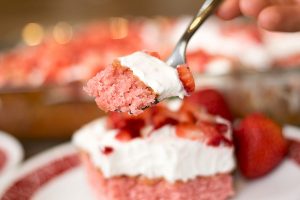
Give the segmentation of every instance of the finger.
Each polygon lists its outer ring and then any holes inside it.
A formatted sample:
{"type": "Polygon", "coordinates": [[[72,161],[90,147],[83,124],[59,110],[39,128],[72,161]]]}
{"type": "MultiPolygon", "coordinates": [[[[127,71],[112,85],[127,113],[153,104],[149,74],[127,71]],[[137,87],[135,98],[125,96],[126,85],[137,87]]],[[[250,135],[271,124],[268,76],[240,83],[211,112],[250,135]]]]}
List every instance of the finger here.
{"type": "Polygon", "coordinates": [[[246,16],[253,17],[257,18],[260,12],[269,5],[271,4],[270,1],[271,0],[240,0],[240,6],[239,4],[242,14],[246,16]]]}
{"type": "Polygon", "coordinates": [[[300,5],[292,5],[282,6],[284,5],[272,6],[268,7],[261,11],[261,12],[258,17],[258,23],[262,28],[273,31],[280,31],[289,32],[300,31],[300,5]]]}
{"type": "Polygon", "coordinates": [[[229,20],[234,18],[240,15],[239,0],[225,0],[220,6],[217,11],[217,15],[222,18],[226,20],[229,20]]]}

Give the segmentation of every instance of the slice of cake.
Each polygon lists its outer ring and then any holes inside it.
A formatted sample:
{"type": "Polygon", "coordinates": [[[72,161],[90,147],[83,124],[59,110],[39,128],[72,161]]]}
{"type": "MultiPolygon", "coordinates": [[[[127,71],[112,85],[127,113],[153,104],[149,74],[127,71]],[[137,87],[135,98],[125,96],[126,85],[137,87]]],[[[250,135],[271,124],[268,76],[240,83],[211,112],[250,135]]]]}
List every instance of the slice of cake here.
{"type": "Polygon", "coordinates": [[[184,65],[179,66],[175,69],[159,59],[156,53],[136,52],[130,55],[116,59],[112,64],[99,73],[89,81],[84,89],[88,94],[94,97],[98,106],[105,111],[110,111],[127,112],[133,114],[139,114],[146,108],[167,98],[177,96],[181,98],[194,90],[195,86],[194,80],[188,67],[184,65]]]}
{"type": "Polygon", "coordinates": [[[98,195],[98,199],[113,200],[155,200],[159,199],[168,200],[226,200],[234,194],[231,173],[235,167],[233,143],[232,145],[230,122],[222,118],[211,116],[195,107],[192,111],[185,105],[167,106],[160,104],[144,111],[143,115],[134,116],[123,113],[113,113],[106,117],[92,122],[76,132],[73,138],[73,142],[81,152],[83,163],[87,171],[89,181],[94,190],[98,195]]]}

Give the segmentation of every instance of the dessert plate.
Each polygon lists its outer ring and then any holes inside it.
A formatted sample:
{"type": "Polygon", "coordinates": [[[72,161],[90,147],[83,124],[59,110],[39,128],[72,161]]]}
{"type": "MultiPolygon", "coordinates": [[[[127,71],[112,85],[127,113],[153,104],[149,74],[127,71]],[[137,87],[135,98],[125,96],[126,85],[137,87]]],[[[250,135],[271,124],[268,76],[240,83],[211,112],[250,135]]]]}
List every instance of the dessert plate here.
{"type": "MultiPolygon", "coordinates": [[[[0,188],[0,200],[30,200],[63,200],[67,199],[78,200],[86,199],[87,200],[97,200],[90,188],[85,178],[84,170],[80,164],[78,155],[74,147],[70,144],[65,144],[60,146],[56,147],[29,160],[23,164],[17,174],[10,177],[10,180],[5,187],[0,188]]],[[[300,194],[299,186],[300,184],[300,166],[287,158],[273,173],[260,179],[253,181],[246,181],[237,175],[235,179],[236,185],[236,196],[231,200],[247,200],[251,199],[262,200],[270,199],[275,200],[299,200],[300,194]]]]}
{"type": "Polygon", "coordinates": [[[23,149],[21,145],[15,138],[8,134],[2,131],[0,131],[0,185],[4,180],[4,179],[8,173],[12,173],[12,172],[18,164],[22,161],[24,152],[23,153],[23,149]]]}

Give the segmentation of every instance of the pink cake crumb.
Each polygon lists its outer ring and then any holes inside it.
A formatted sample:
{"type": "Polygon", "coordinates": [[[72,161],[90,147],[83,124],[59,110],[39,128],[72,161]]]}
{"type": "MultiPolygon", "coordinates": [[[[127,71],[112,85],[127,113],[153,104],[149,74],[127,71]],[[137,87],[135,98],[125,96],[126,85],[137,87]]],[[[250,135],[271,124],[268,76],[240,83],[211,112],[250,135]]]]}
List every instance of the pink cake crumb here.
{"type": "Polygon", "coordinates": [[[193,180],[182,182],[170,183],[162,179],[149,179],[139,176],[134,177],[122,176],[111,178],[106,178],[102,175],[101,171],[94,166],[89,158],[88,154],[82,152],[82,161],[87,171],[89,181],[97,195],[99,200],[223,200],[227,199],[233,195],[232,178],[230,174],[223,174],[207,177],[198,177],[193,180]]]}
{"type": "Polygon", "coordinates": [[[111,66],[107,67],[99,73],[94,77],[88,81],[87,86],[83,88],[89,95],[95,97],[95,100],[99,108],[105,111],[111,111],[126,112],[137,115],[142,112],[145,108],[150,106],[156,103],[156,98],[157,96],[153,90],[137,78],[129,68],[121,66],[120,62],[116,59],[111,66]]]}
{"type": "Polygon", "coordinates": [[[289,155],[300,167],[300,142],[295,141],[291,141],[289,149],[289,155]]]}

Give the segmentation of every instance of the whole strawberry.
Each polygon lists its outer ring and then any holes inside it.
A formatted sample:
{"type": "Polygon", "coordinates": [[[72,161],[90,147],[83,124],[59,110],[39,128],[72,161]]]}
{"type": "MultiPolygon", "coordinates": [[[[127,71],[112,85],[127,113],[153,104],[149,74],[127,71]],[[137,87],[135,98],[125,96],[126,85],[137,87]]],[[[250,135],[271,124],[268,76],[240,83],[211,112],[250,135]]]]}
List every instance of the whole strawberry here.
{"type": "Polygon", "coordinates": [[[247,178],[251,179],[260,177],[268,173],[278,165],[283,159],[287,152],[287,142],[284,138],[282,134],[282,128],[276,123],[262,114],[256,113],[248,116],[242,120],[234,130],[234,138],[236,147],[236,151],[238,166],[242,174],[247,178]]]}

